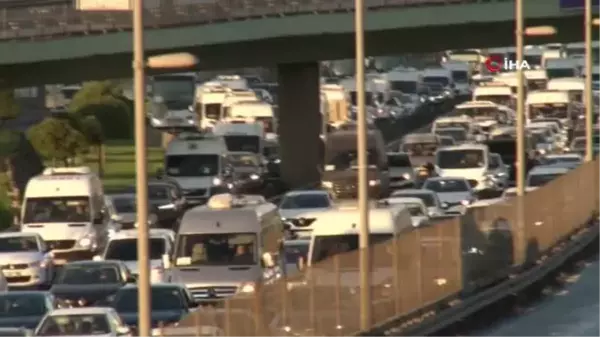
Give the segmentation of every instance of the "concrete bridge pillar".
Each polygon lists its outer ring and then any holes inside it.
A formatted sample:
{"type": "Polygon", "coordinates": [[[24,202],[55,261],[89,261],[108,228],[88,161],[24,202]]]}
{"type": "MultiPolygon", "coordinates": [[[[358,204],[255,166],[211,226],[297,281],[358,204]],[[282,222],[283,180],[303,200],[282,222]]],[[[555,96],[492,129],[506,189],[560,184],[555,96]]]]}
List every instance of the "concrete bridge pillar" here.
{"type": "Polygon", "coordinates": [[[320,181],[320,165],[322,161],[322,143],[319,137],[321,130],[320,99],[320,87],[319,66],[318,62],[309,62],[305,63],[278,64],[278,129],[281,158],[281,175],[285,183],[292,188],[306,187],[311,184],[320,181]]]}

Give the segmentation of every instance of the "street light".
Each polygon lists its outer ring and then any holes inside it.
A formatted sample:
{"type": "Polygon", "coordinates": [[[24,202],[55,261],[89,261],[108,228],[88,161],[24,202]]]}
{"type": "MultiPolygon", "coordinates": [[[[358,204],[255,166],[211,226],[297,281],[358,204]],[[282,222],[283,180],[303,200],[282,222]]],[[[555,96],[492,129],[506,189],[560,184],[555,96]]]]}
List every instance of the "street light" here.
{"type": "Polygon", "coordinates": [[[144,58],[143,19],[143,0],[134,0],[133,5],[133,61],[134,83],[134,111],[136,178],[136,184],[138,236],[137,254],[139,266],[138,283],[138,330],[139,336],[151,336],[150,287],[149,252],[148,213],[147,151],[146,142],[145,87],[145,68],[165,69],[170,68],[183,68],[192,66],[197,63],[196,57],[190,54],[184,53],[167,54],[144,58]]]}
{"type": "Polygon", "coordinates": [[[356,83],[355,87],[357,100],[357,133],[358,169],[358,197],[359,219],[360,230],[359,235],[359,261],[360,283],[360,325],[361,331],[366,331],[370,328],[371,320],[369,253],[369,225],[368,192],[367,159],[367,130],[365,86],[365,55],[364,32],[364,10],[365,12],[364,0],[355,0],[355,41],[356,73],[355,75],[356,83]]]}

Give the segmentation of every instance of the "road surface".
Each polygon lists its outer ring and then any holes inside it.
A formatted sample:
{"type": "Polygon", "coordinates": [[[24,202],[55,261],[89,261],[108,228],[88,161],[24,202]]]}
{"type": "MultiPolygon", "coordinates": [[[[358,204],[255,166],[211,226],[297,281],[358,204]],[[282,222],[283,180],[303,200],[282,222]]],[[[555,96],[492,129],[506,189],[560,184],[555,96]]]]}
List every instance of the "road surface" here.
{"type": "Polygon", "coordinates": [[[490,336],[600,336],[599,317],[599,299],[600,269],[597,255],[593,260],[587,262],[587,266],[578,273],[570,276],[565,287],[541,302],[533,306],[523,314],[509,319],[484,332],[483,335],[490,336]]]}

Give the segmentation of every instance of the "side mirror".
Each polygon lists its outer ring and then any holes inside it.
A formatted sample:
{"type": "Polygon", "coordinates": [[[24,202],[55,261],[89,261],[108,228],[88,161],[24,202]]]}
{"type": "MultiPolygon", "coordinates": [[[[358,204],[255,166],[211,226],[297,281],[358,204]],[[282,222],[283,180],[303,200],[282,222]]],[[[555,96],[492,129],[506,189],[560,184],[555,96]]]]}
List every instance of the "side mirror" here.
{"type": "Polygon", "coordinates": [[[130,328],[126,326],[121,326],[123,327],[118,327],[116,330],[117,335],[120,336],[125,336],[130,334],[131,332],[130,328]]]}
{"type": "Polygon", "coordinates": [[[447,209],[449,208],[449,204],[445,202],[444,201],[441,205],[442,210],[443,209],[447,209]]]}
{"type": "Polygon", "coordinates": [[[297,267],[299,271],[303,271],[305,268],[305,260],[303,256],[299,256],[297,262],[297,267]]]}
{"type": "Polygon", "coordinates": [[[275,266],[275,262],[272,255],[270,253],[266,252],[267,253],[264,253],[262,257],[264,265],[268,268],[272,268],[275,266]]]}
{"type": "Polygon", "coordinates": [[[100,255],[97,255],[93,256],[93,261],[102,261],[102,257],[100,255]]]}
{"type": "Polygon", "coordinates": [[[137,281],[136,277],[135,277],[131,275],[127,278],[126,282],[129,283],[136,283],[137,281]]]}
{"type": "Polygon", "coordinates": [[[162,262],[164,270],[165,269],[170,269],[171,267],[171,263],[170,256],[167,254],[163,254],[161,258],[162,258],[162,262]]]}

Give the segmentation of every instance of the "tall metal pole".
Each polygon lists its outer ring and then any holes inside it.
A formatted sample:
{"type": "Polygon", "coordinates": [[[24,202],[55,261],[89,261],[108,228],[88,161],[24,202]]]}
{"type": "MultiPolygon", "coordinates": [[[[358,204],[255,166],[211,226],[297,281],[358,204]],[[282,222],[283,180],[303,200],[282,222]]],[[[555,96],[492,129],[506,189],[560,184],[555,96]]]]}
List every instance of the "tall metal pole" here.
{"type": "MultiPolygon", "coordinates": [[[[516,178],[517,196],[524,196],[525,174],[527,165],[525,155],[525,108],[524,75],[522,67],[519,66],[517,70],[517,76],[518,80],[517,89],[517,104],[516,147],[517,145],[516,154],[516,178]]],[[[517,64],[520,65],[523,63],[524,45],[524,29],[523,6],[523,0],[517,0],[515,3],[515,9],[516,27],[515,31],[517,64]]]]}
{"type": "Polygon", "coordinates": [[[137,219],[138,229],[138,239],[137,252],[139,268],[138,283],[138,336],[151,336],[150,301],[150,279],[148,254],[149,248],[148,236],[148,198],[146,136],[145,105],[145,68],[143,27],[143,0],[133,0],[133,56],[134,90],[135,148],[136,168],[137,219]]]}
{"type": "Polygon", "coordinates": [[[586,124],[586,146],[585,161],[593,161],[593,116],[594,110],[592,88],[592,29],[592,0],[585,0],[584,28],[585,34],[585,100],[584,99],[586,112],[585,120],[586,124]]]}
{"type": "Polygon", "coordinates": [[[365,89],[365,55],[364,32],[364,0],[355,0],[355,36],[356,58],[356,74],[357,122],[358,136],[357,134],[358,164],[358,199],[360,230],[359,240],[360,254],[359,260],[360,278],[360,312],[361,316],[360,325],[362,331],[368,330],[371,326],[371,316],[369,251],[369,220],[368,197],[367,154],[367,127],[365,89]]]}

